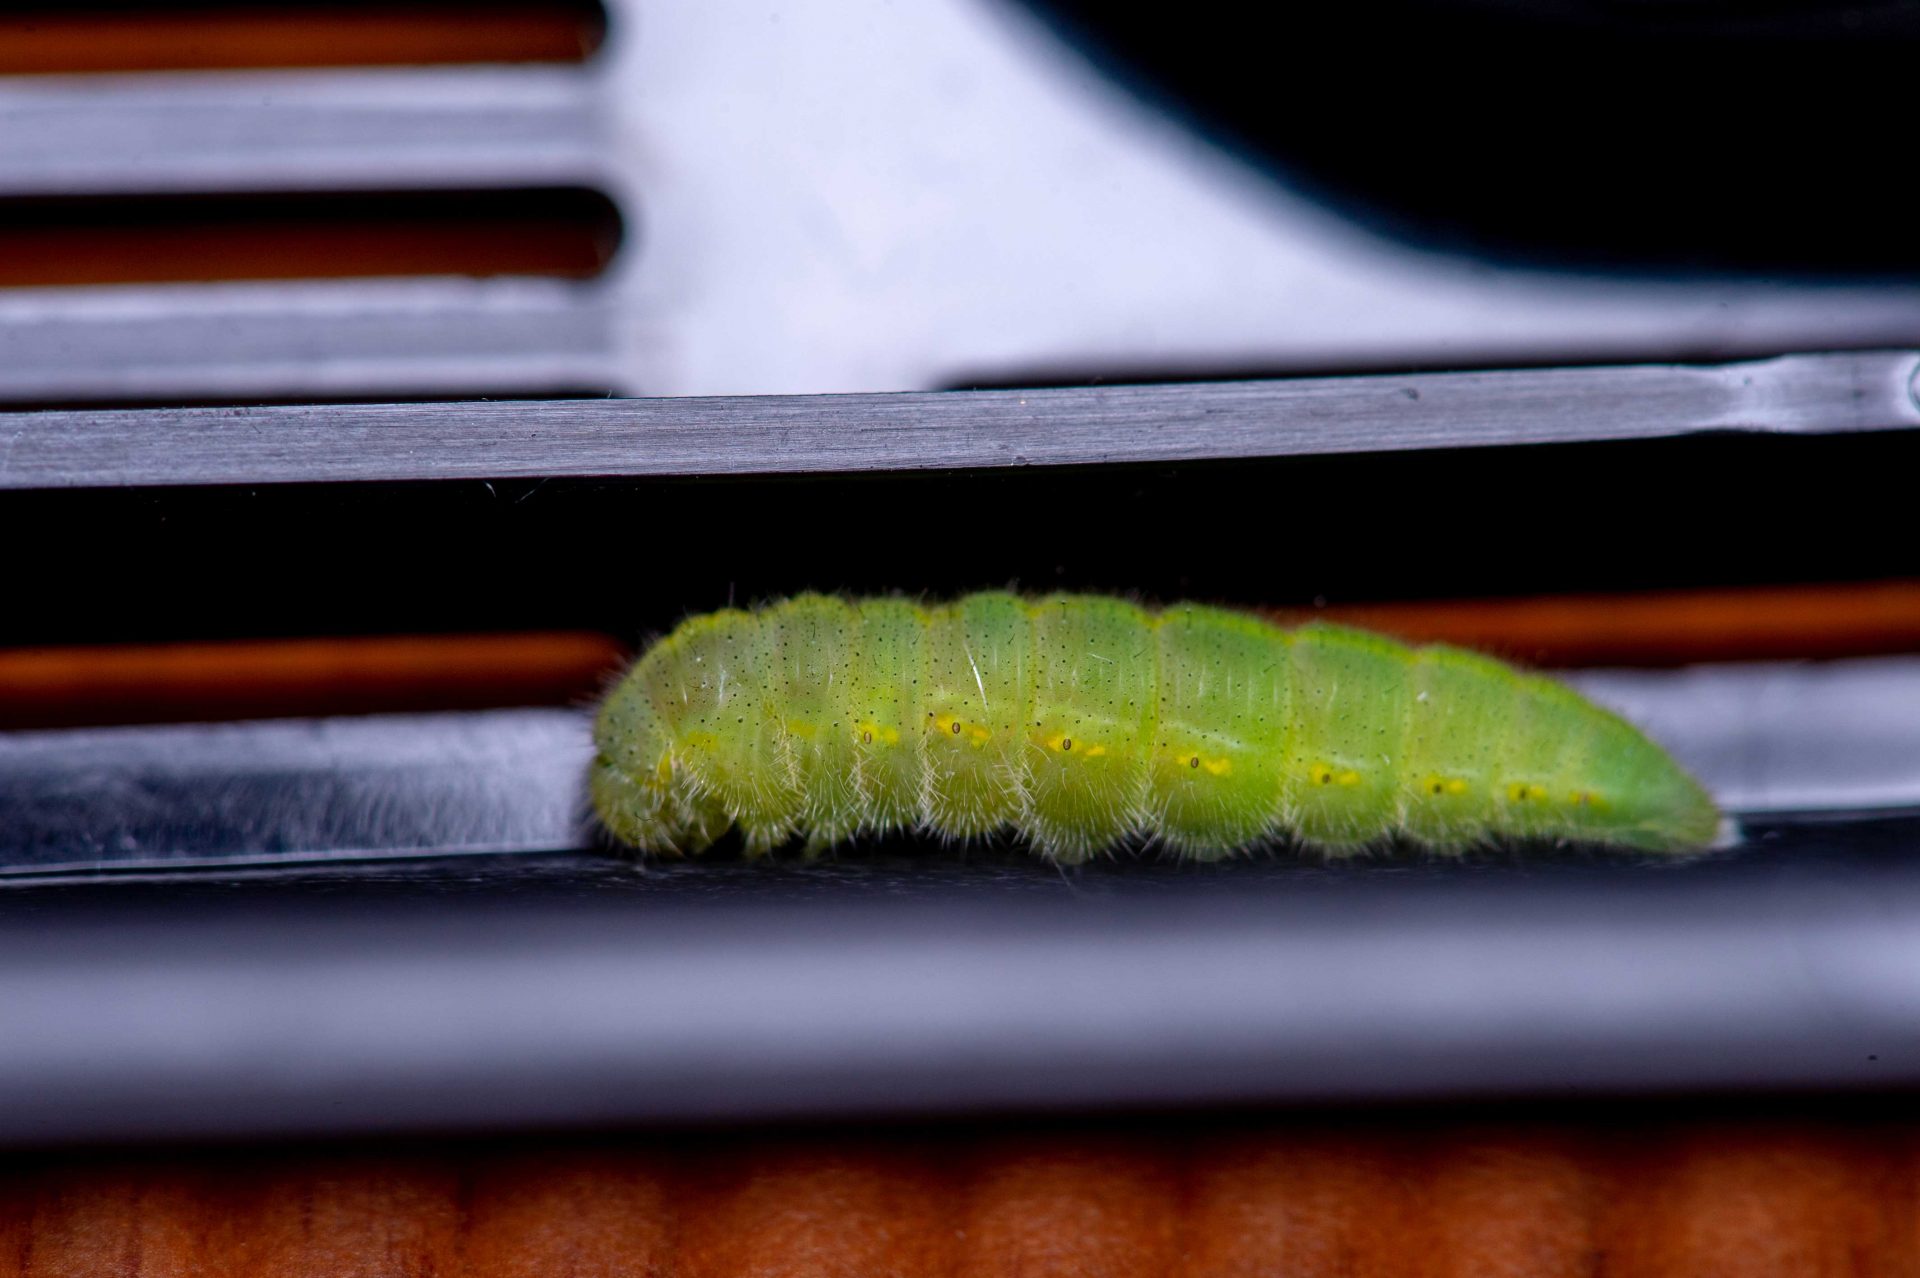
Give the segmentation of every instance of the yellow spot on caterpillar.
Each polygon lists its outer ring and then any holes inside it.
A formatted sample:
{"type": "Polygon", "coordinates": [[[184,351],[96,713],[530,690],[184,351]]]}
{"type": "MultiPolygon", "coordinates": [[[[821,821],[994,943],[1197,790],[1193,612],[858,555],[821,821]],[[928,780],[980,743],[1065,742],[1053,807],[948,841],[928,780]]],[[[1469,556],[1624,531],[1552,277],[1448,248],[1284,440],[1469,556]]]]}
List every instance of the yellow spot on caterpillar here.
{"type": "Polygon", "coordinates": [[[1430,775],[1420,784],[1423,791],[1431,796],[1451,795],[1456,796],[1467,793],[1470,787],[1464,779],[1444,777],[1437,775],[1430,775]]]}
{"type": "Polygon", "coordinates": [[[1608,805],[1603,799],[1587,790],[1576,790],[1570,794],[1569,799],[1575,806],[1597,810],[1604,810],[1608,805]]]}
{"type": "Polygon", "coordinates": [[[1104,756],[1107,752],[1106,747],[1099,745],[1095,745],[1090,747],[1086,748],[1085,753],[1088,757],[1099,757],[1104,756]]]}
{"type": "Polygon", "coordinates": [[[1224,757],[1208,757],[1198,753],[1170,752],[1171,757],[1192,770],[1204,769],[1211,775],[1217,777],[1228,774],[1232,767],[1230,760],[1224,757]]]}
{"type": "Polygon", "coordinates": [[[899,744],[900,734],[895,727],[883,726],[873,721],[864,721],[857,726],[856,730],[863,744],[879,744],[890,747],[899,744]]]}
{"type": "Polygon", "coordinates": [[[1315,784],[1326,785],[1333,783],[1335,772],[1331,765],[1321,762],[1316,762],[1309,765],[1309,773],[1315,784]]]}
{"type": "Polygon", "coordinates": [[[968,735],[977,749],[991,738],[991,733],[986,727],[975,726],[968,729],[968,735]]]}
{"type": "Polygon", "coordinates": [[[1447,780],[1447,793],[1455,795],[1463,794],[1469,791],[1469,784],[1463,779],[1455,778],[1447,780]]]}
{"type": "Polygon", "coordinates": [[[1514,782],[1507,787],[1507,797],[1509,802],[1520,803],[1542,800],[1548,797],[1548,792],[1544,787],[1525,782],[1514,782]]]}

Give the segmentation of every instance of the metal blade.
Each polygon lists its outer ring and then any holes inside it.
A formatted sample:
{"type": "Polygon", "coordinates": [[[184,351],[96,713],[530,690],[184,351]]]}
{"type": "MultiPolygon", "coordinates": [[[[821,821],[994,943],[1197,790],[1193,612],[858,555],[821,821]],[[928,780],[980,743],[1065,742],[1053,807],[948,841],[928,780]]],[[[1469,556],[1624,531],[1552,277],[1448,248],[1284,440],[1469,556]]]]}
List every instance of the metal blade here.
{"type": "Polygon", "coordinates": [[[0,418],[0,489],[587,476],[723,475],[941,469],[1187,460],[1658,438],[1722,431],[1821,433],[1920,427],[1920,356],[1911,351],[1797,356],[1722,366],[1632,366],[979,392],[476,404],[356,405],[26,413],[0,418]]]}
{"type": "Polygon", "coordinates": [[[581,846],[586,838],[581,780],[590,754],[586,719],[578,712],[537,710],[117,728],[0,734],[0,872],[142,868],[507,851],[547,851],[581,846]]]}

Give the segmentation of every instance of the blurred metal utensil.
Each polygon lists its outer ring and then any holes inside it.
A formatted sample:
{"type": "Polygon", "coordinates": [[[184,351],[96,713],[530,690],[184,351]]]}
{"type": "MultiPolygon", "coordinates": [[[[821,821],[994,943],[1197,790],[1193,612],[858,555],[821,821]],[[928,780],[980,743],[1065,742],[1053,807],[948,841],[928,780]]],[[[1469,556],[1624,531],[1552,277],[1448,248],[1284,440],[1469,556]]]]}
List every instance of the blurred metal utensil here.
{"type": "Polygon", "coordinates": [[[1111,84],[1028,13],[992,0],[831,5],[784,24],[749,0],[649,7],[612,3],[610,40],[585,67],[365,69],[10,78],[0,82],[0,197],[589,186],[613,199],[628,227],[624,250],[604,277],[587,282],[521,278],[135,284],[15,290],[0,296],[0,399],[18,402],[517,394],[593,391],[653,395],[921,390],[968,382],[1341,367],[1453,367],[1606,359],[1722,359],[1779,351],[1905,345],[1920,324],[1920,287],[1602,278],[1507,269],[1413,250],[1348,226],[1111,84]]]}
{"type": "Polygon", "coordinates": [[[1174,867],[1093,864],[1067,876],[1036,864],[687,865],[658,873],[577,865],[564,874],[451,872],[412,882],[223,880],[196,895],[180,882],[0,891],[0,1141],[98,1140],[581,1124],[721,1122],[1031,1108],[1623,1093],[1707,1088],[1902,1087],[1920,1081],[1920,872],[1894,836],[1835,826],[1807,830],[1793,856],[1711,859],[1678,865],[1347,864],[1317,868],[1263,859],[1174,867]]]}

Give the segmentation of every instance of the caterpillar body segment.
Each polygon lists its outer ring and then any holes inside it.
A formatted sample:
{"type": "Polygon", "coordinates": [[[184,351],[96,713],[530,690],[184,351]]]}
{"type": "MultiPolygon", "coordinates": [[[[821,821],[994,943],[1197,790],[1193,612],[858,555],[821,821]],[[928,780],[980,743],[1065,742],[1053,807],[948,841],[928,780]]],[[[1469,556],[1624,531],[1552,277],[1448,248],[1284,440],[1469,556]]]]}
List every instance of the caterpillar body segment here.
{"type": "Polygon", "coordinates": [[[1115,597],[980,593],[943,605],[802,595],[753,612],[729,610],[692,618],[643,654],[600,709],[591,790],[595,810],[615,837],[646,852],[696,853],[737,824],[751,853],[801,838],[815,851],[861,833],[914,828],[961,839],[1012,829],[1053,859],[1076,862],[1123,841],[1152,838],[1199,859],[1286,838],[1335,853],[1398,837],[1443,851],[1501,839],[1564,839],[1666,853],[1705,847],[1720,821],[1712,799],[1639,730],[1559,684],[1445,645],[1414,649],[1366,631],[1316,624],[1289,631],[1244,614],[1186,604],[1153,613],[1115,597]]]}

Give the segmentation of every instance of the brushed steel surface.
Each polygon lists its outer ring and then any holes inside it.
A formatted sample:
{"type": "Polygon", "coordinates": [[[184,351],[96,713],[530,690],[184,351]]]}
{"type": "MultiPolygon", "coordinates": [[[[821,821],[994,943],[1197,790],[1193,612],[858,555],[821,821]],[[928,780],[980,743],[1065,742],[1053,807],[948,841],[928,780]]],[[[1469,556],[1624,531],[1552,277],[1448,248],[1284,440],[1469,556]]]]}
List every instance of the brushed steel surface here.
{"type": "Polygon", "coordinates": [[[512,330],[530,358],[495,358],[502,329],[457,314],[462,293],[440,295],[444,327],[394,327],[377,283],[335,286],[320,307],[306,283],[258,283],[249,290],[262,313],[283,317],[240,342],[218,296],[132,285],[50,290],[0,307],[0,399],[21,402],[589,393],[700,395],[930,390],[949,385],[1374,368],[1722,358],[1907,344],[1920,323],[1920,290],[1910,282],[1749,280],[1543,271],[1421,250],[1362,230],[1131,94],[1029,13],[1001,0],[862,1],[822,7],[802,22],[771,23],[758,0],[650,7],[610,2],[608,42],[584,66],[246,71],[16,78],[0,82],[0,198],[587,185],[617,204],[628,234],[593,299],[611,310],[589,347],[605,364],[587,385],[555,379],[550,335],[530,313],[512,330]],[[121,322],[126,308],[177,312],[181,327],[121,322]]]}
{"type": "Polygon", "coordinates": [[[1920,357],[1910,351],[1792,356],[1719,366],[1656,365],[969,392],[633,400],[64,411],[0,416],[0,489],[570,476],[660,476],[848,472],[1220,459],[1262,456],[1657,438],[1721,431],[1821,433],[1920,427],[1920,410],[1907,389],[1920,357]]]}
{"type": "Polygon", "coordinates": [[[0,733],[0,876],[9,872],[276,862],[501,851],[550,851],[583,846],[589,839],[581,781],[591,752],[586,717],[570,710],[487,712],[0,733]]]}

